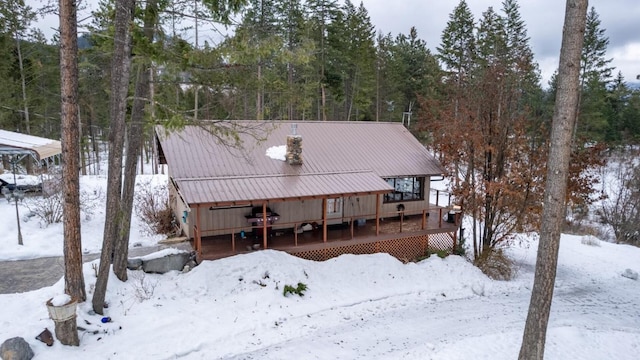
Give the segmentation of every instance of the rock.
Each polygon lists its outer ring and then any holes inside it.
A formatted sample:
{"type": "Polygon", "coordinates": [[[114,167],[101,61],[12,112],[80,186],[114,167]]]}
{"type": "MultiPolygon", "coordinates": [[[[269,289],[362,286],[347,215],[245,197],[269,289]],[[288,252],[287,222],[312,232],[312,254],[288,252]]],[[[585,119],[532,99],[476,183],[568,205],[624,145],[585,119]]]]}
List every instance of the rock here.
{"type": "Polygon", "coordinates": [[[4,360],[29,360],[34,357],[34,353],[29,344],[21,337],[14,337],[3,342],[0,346],[0,358],[4,360]]]}
{"type": "Polygon", "coordinates": [[[191,258],[191,254],[187,252],[182,253],[174,254],[169,255],[159,258],[148,260],[143,261],[142,268],[144,272],[149,273],[158,273],[162,274],[174,270],[178,271],[182,271],[185,265],[191,258]]]}
{"type": "Polygon", "coordinates": [[[628,268],[622,273],[622,276],[633,280],[638,280],[638,272],[632,270],[628,268]]]}
{"type": "Polygon", "coordinates": [[[36,335],[36,339],[44,343],[48,346],[52,346],[54,342],[53,336],[51,332],[46,327],[37,337],[36,335]]]}
{"type": "Polygon", "coordinates": [[[183,272],[188,272],[194,268],[198,265],[195,260],[191,259],[190,259],[186,264],[184,268],[183,267],[183,272]]]}
{"type": "Polygon", "coordinates": [[[132,259],[128,259],[127,262],[127,268],[130,270],[138,270],[142,267],[143,263],[142,259],[138,258],[134,258],[132,259]]]}

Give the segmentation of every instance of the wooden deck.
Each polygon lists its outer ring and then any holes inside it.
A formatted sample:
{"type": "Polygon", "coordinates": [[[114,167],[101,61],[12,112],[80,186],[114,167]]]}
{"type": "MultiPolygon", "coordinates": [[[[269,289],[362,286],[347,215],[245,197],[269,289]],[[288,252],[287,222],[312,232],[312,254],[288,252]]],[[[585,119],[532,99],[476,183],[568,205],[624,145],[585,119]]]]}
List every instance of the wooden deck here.
{"type": "MultiPolygon", "coordinates": [[[[440,219],[440,214],[437,210],[430,213],[425,219],[423,229],[423,218],[422,214],[404,216],[401,222],[399,217],[380,219],[380,232],[376,236],[376,229],[375,220],[369,220],[360,226],[356,223],[350,224],[333,225],[327,227],[327,241],[323,242],[323,232],[321,226],[314,230],[296,233],[291,229],[274,229],[267,241],[267,248],[284,251],[306,258],[316,260],[322,260],[345,253],[363,253],[386,252],[394,254],[398,257],[409,257],[416,253],[423,253],[427,247],[451,251],[455,245],[456,232],[459,228],[458,224],[450,223],[440,219]],[[408,252],[407,248],[415,248],[408,252]]],[[[202,238],[202,259],[211,260],[264,249],[262,236],[255,237],[250,234],[244,239],[240,238],[239,234],[229,235],[210,236],[202,238]]]]}

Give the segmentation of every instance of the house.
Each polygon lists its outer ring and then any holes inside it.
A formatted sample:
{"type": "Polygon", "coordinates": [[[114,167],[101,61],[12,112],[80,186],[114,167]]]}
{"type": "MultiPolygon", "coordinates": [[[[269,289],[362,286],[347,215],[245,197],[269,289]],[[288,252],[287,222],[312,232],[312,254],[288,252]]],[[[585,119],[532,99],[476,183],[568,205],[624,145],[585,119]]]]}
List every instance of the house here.
{"type": "Polygon", "coordinates": [[[193,240],[195,249],[202,258],[212,259],[259,249],[280,249],[308,259],[321,260],[345,253],[387,252],[401,258],[412,258],[422,255],[430,248],[454,249],[456,240],[457,217],[451,218],[449,204],[430,203],[432,178],[442,180],[444,168],[401,123],[363,122],[277,121],[273,122],[240,121],[221,121],[212,126],[188,126],[179,131],[167,131],[161,127],[155,128],[160,163],[168,164],[170,203],[185,236],[193,240]],[[220,141],[225,134],[237,134],[237,143],[230,144],[220,141]]]}

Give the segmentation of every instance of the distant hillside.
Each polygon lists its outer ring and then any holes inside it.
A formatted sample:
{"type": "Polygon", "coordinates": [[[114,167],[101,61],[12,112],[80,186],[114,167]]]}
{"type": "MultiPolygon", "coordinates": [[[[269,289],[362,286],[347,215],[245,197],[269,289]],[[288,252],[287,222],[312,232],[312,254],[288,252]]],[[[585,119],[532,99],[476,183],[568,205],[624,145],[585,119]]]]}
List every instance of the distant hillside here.
{"type": "Polygon", "coordinates": [[[86,34],[81,35],[83,36],[78,37],[78,47],[80,50],[90,48],[91,46],[91,44],[89,38],[90,37],[86,34]]]}
{"type": "Polygon", "coordinates": [[[640,81],[636,81],[632,82],[629,82],[626,84],[630,87],[629,88],[636,90],[640,90],[640,81]]]}

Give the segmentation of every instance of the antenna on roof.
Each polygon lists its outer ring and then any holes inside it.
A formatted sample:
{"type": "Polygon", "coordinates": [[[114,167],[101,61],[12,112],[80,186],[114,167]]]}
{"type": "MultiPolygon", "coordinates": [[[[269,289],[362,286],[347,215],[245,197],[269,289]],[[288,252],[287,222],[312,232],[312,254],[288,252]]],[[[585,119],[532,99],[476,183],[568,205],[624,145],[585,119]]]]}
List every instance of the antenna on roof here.
{"type": "Polygon", "coordinates": [[[292,135],[297,135],[297,123],[292,123],[291,125],[291,129],[292,135]]]}
{"type": "Polygon", "coordinates": [[[410,127],[411,118],[412,112],[413,101],[410,101],[409,105],[408,110],[407,112],[403,112],[402,123],[404,126],[405,124],[405,119],[407,119],[407,123],[406,127],[410,127]]]}

